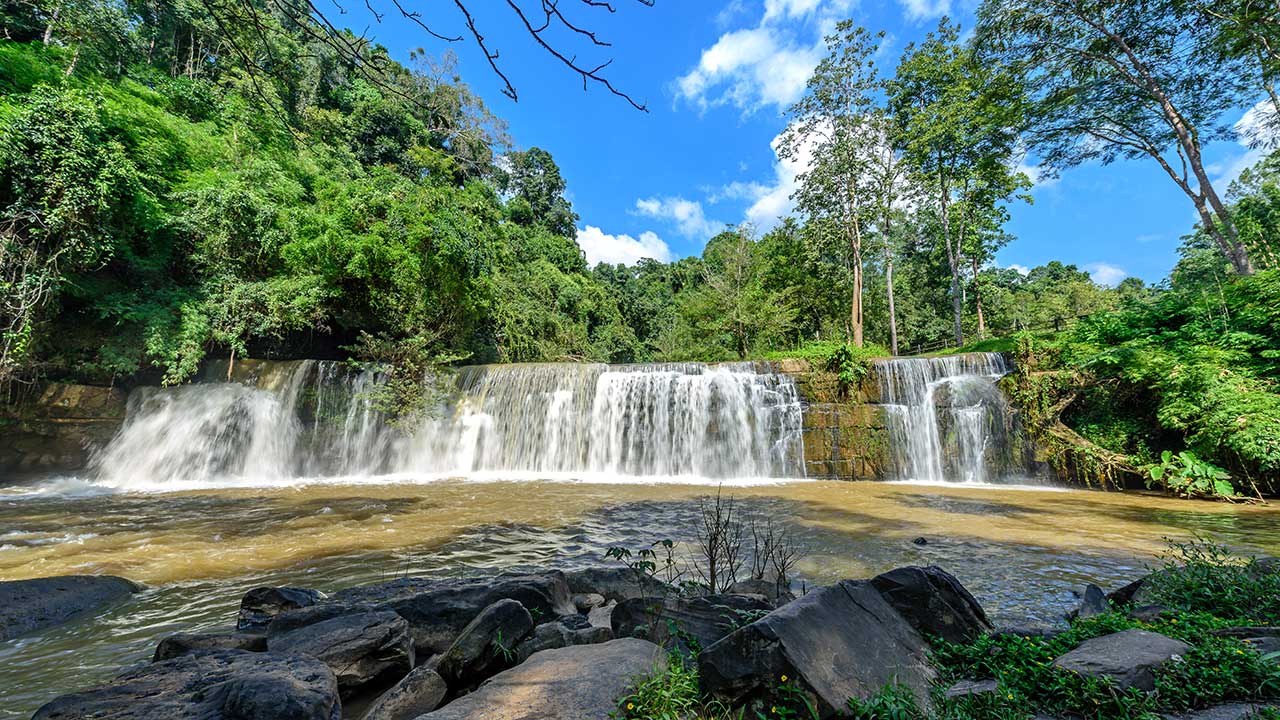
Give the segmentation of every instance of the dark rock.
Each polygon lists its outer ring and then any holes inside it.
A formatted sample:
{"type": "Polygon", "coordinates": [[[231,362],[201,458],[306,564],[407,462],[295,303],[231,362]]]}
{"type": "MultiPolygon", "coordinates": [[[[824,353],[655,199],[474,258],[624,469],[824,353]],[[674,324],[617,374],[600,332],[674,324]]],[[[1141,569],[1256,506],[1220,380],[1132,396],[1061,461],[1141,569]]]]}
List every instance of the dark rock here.
{"type": "Polygon", "coordinates": [[[1026,638],[1040,638],[1049,639],[1057,636],[1069,629],[1064,625],[1053,625],[1032,621],[1001,624],[992,634],[999,636],[1014,636],[1026,638]]]}
{"type": "Polygon", "coordinates": [[[416,668],[375,700],[363,716],[361,720],[412,720],[439,707],[448,692],[447,684],[432,667],[424,665],[416,668]]]}
{"type": "Polygon", "coordinates": [[[759,595],[713,594],[688,598],[679,596],[671,596],[664,599],[649,599],[637,598],[621,602],[614,610],[611,618],[613,635],[617,637],[640,637],[690,656],[720,640],[731,632],[758,619],[774,609],[772,602],[759,595]]]}
{"type": "Polygon", "coordinates": [[[597,593],[573,594],[572,601],[576,609],[581,613],[587,613],[591,610],[597,607],[602,606],[606,603],[606,599],[601,595],[597,593]]]}
{"type": "Polygon", "coordinates": [[[345,616],[366,613],[376,610],[370,606],[354,605],[343,603],[326,603],[322,604],[284,611],[271,620],[265,629],[268,637],[279,636],[307,626],[345,616]]]}
{"type": "Polygon", "coordinates": [[[996,680],[962,680],[957,682],[945,691],[945,698],[954,699],[994,694],[998,688],[996,680]]]}
{"type": "Polygon", "coordinates": [[[1165,720],[1261,720],[1263,710],[1276,709],[1276,706],[1260,705],[1245,703],[1231,703],[1210,707],[1205,709],[1179,714],[1164,715],[1165,720]]]}
{"type": "Polygon", "coordinates": [[[334,594],[333,599],[339,602],[376,605],[396,612],[409,622],[418,652],[425,657],[446,651],[461,631],[485,608],[502,599],[512,599],[521,603],[536,623],[549,622],[562,615],[576,614],[564,573],[552,571],[534,575],[505,575],[483,579],[437,580],[421,578],[405,578],[383,584],[347,589],[334,594]]]}
{"type": "Polygon", "coordinates": [[[806,594],[703,650],[698,659],[703,691],[733,706],[767,696],[785,674],[813,693],[820,716],[825,718],[845,709],[850,698],[868,699],[890,683],[900,683],[912,691],[923,709],[928,711],[930,688],[936,674],[928,662],[928,646],[918,632],[893,608],[870,582],[847,580],[806,594]]]}
{"type": "Polygon", "coordinates": [[[82,720],[86,718],[110,718],[114,720],[340,720],[341,709],[336,680],[331,670],[314,657],[226,650],[196,652],[124,672],[108,685],[89,691],[62,696],[38,709],[32,720],[82,720]]]}
{"type": "Polygon", "coordinates": [[[757,595],[764,596],[776,606],[793,600],[795,596],[789,588],[781,587],[774,581],[759,579],[749,579],[734,583],[727,589],[726,594],[747,595],[757,595]]]}
{"type": "Polygon", "coordinates": [[[900,567],[871,579],[871,585],[919,632],[927,636],[935,636],[951,642],[966,642],[991,631],[992,627],[981,606],[956,578],[939,567],[900,567]]]}
{"type": "Polygon", "coordinates": [[[1147,576],[1129,583],[1107,594],[1106,598],[1114,605],[1143,604],[1135,600],[1141,590],[1143,590],[1147,583],[1147,576]]]}
{"type": "Polygon", "coordinates": [[[619,602],[626,600],[640,598],[659,598],[676,592],[675,588],[651,576],[621,567],[594,567],[565,572],[565,577],[572,593],[596,593],[608,600],[619,602]]]}
{"type": "MultiPolygon", "coordinates": [[[[1275,653],[1280,653],[1280,637],[1272,636],[1267,637],[1247,638],[1242,640],[1255,651],[1262,655],[1269,655],[1275,653]]],[[[1280,665],[1280,658],[1276,658],[1276,662],[1280,665]]]]}
{"type": "Polygon", "coordinates": [[[913,545],[923,546],[928,544],[928,540],[923,537],[918,537],[912,540],[913,545]]]}
{"type": "Polygon", "coordinates": [[[523,662],[535,653],[544,650],[571,646],[606,642],[613,639],[613,634],[610,628],[593,626],[588,623],[585,628],[565,617],[561,622],[545,623],[536,627],[533,632],[515,647],[516,664],[523,662]]]}
{"type": "Polygon", "coordinates": [[[1214,630],[1209,633],[1218,637],[1249,638],[1272,637],[1280,637],[1280,627],[1266,626],[1241,626],[1214,630]]]}
{"type": "Polygon", "coordinates": [[[1127,613],[1129,618],[1145,623],[1154,623],[1166,616],[1169,612],[1168,608],[1160,605],[1142,605],[1144,606],[1135,607],[1127,613]]]}
{"type": "Polygon", "coordinates": [[[1076,609],[1068,616],[1073,619],[1086,619],[1107,613],[1110,609],[1106,596],[1101,588],[1093,584],[1087,584],[1079,604],[1076,609]]]}
{"type": "Polygon", "coordinates": [[[323,600],[325,596],[318,591],[304,588],[284,587],[258,587],[248,591],[242,599],[237,621],[237,630],[247,630],[264,629],[281,612],[315,605],[323,600]]]}
{"type": "Polygon", "coordinates": [[[113,576],[74,575],[0,582],[0,641],[65,622],[79,614],[121,601],[142,590],[141,586],[126,579],[113,576]]]}
{"type": "Polygon", "coordinates": [[[224,649],[231,649],[258,652],[264,652],[267,648],[266,638],[259,634],[237,633],[178,633],[163,638],[158,645],[153,656],[153,662],[159,662],[190,653],[197,650],[224,649]]]}
{"type": "Polygon", "coordinates": [[[1141,630],[1128,630],[1088,640],[1055,660],[1053,666],[1089,677],[1110,677],[1121,689],[1134,688],[1149,691],[1154,688],[1154,671],[1174,658],[1184,655],[1191,648],[1187,644],[1160,634],[1141,630]]]}
{"type": "Polygon", "coordinates": [[[503,599],[487,607],[466,626],[436,664],[436,670],[453,692],[473,688],[485,679],[514,663],[516,645],[533,630],[534,624],[529,612],[516,600],[503,599]]]}
{"type": "Polygon", "coordinates": [[[650,642],[633,638],[623,638],[604,643],[547,650],[536,653],[525,662],[493,677],[478,689],[419,719],[424,720],[603,720],[616,711],[618,699],[624,695],[636,680],[662,670],[665,665],[665,651],[650,642]]]}
{"type": "Polygon", "coordinates": [[[392,612],[383,610],[344,615],[300,627],[281,634],[268,634],[268,649],[273,653],[310,655],[322,661],[334,671],[343,697],[351,696],[367,685],[400,678],[408,673],[414,666],[415,653],[407,621],[392,612]]]}

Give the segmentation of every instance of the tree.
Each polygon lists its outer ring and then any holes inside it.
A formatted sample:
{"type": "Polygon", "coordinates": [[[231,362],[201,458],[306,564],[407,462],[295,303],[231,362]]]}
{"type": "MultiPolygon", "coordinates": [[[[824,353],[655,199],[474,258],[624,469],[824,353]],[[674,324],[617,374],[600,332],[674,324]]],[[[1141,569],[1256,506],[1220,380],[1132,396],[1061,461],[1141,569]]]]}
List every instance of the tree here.
{"type": "Polygon", "coordinates": [[[1120,157],[1154,159],[1192,202],[1205,229],[1239,275],[1249,275],[1255,270],[1224,201],[1212,184],[1202,156],[1203,144],[1234,135],[1222,117],[1245,102],[1248,73],[1236,62],[1196,63],[1191,56],[1197,42],[1194,16],[1180,0],[1111,3],[1092,0],[986,0],[980,10],[976,41],[985,59],[1018,67],[1033,97],[1026,125],[1028,142],[1048,169],[1058,170],[1096,159],[1108,164],[1120,157]]]}
{"type": "Polygon", "coordinates": [[[898,334],[894,271],[895,257],[894,218],[900,204],[914,201],[918,190],[909,177],[909,169],[898,148],[901,143],[900,130],[889,113],[879,108],[868,118],[868,130],[874,142],[866,169],[873,189],[874,201],[877,209],[875,222],[878,228],[883,254],[891,353],[898,355],[898,334]]]}
{"type": "Polygon", "coordinates": [[[1256,85],[1264,92],[1271,105],[1271,112],[1263,114],[1248,140],[1255,145],[1273,144],[1280,139],[1280,96],[1275,85],[1280,74],[1280,6],[1266,0],[1186,0],[1185,10],[1200,14],[1200,21],[1196,23],[1197,57],[1192,61],[1220,65],[1252,67],[1256,74],[1256,85]]]}
{"type": "Polygon", "coordinates": [[[805,96],[790,108],[791,122],[780,143],[778,153],[784,159],[812,158],[811,165],[801,173],[794,198],[820,236],[824,229],[838,234],[848,251],[848,265],[852,278],[850,328],[853,344],[860,347],[864,344],[863,292],[863,254],[866,226],[875,209],[875,186],[868,180],[869,170],[881,139],[873,119],[878,83],[872,58],[882,34],[875,35],[847,20],[838,23],[835,33],[825,38],[829,54],[818,64],[808,82],[805,96]]]}
{"type": "Polygon", "coordinates": [[[703,283],[680,297],[681,314],[698,336],[728,349],[737,359],[746,359],[752,351],[770,349],[784,339],[794,323],[795,313],[788,291],[769,291],[762,282],[757,244],[750,236],[747,227],[718,234],[709,241],[703,253],[703,283]]]}
{"type": "Polygon", "coordinates": [[[548,152],[536,147],[526,151],[514,152],[507,156],[509,167],[500,178],[501,186],[512,194],[511,211],[513,219],[524,224],[538,224],[553,233],[565,237],[573,237],[578,218],[564,196],[565,184],[558,167],[548,152]]]}

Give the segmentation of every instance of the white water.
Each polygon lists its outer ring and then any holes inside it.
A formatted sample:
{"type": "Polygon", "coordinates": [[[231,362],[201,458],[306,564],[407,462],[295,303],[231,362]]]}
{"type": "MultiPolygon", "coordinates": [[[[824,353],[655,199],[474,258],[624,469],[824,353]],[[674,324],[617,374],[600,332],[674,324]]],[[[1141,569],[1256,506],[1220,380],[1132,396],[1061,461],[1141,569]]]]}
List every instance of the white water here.
{"type": "Polygon", "coordinates": [[[617,482],[750,482],[803,475],[801,400],[791,379],[744,364],[710,366],[699,364],[618,366],[571,364],[465,367],[458,377],[458,393],[419,426],[407,429],[388,423],[375,402],[385,378],[374,372],[354,373],[335,363],[303,361],[279,364],[253,384],[209,383],[134,393],[125,426],[94,461],[94,484],[125,490],[179,490],[219,486],[289,485],[328,479],[355,482],[410,481],[443,477],[582,480],[617,482]]]}
{"type": "Polygon", "coordinates": [[[994,475],[1006,464],[1008,447],[1005,433],[1006,401],[995,382],[1010,370],[1003,355],[996,353],[970,353],[936,358],[913,358],[889,360],[875,365],[882,401],[888,409],[890,442],[897,480],[930,483],[954,482],[985,483],[1000,479],[994,475]]]}

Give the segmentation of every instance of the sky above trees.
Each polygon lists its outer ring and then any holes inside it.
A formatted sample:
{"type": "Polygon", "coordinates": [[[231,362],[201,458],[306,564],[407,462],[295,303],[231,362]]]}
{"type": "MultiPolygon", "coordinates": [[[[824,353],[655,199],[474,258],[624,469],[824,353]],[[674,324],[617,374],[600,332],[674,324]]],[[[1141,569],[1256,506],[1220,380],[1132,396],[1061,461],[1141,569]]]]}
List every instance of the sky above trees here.
{"type": "MultiPolygon", "coordinates": [[[[401,59],[420,46],[430,53],[457,52],[461,76],[509,123],[516,144],[547,148],[561,167],[579,222],[579,239],[589,259],[628,262],[645,255],[665,260],[699,253],[706,241],[726,225],[748,221],[765,231],[791,209],[799,158],[784,162],[775,154],[787,107],[801,96],[808,76],[822,55],[822,36],[844,17],[886,36],[880,60],[882,72],[891,73],[905,45],[935,28],[940,15],[949,14],[967,35],[973,29],[976,3],[968,0],[658,0],[651,8],[633,0],[620,0],[615,13],[592,16],[590,28],[614,46],[593,53],[602,60],[614,58],[607,75],[618,86],[649,107],[646,114],[594,87],[584,94],[581,79],[565,71],[503,14],[505,3],[476,4],[476,20],[521,97],[518,103],[501,96],[502,84],[474,43],[437,41],[401,18],[388,16],[379,24],[351,9],[351,27],[363,27],[401,59]]],[[[996,256],[1002,266],[1032,267],[1056,258],[1088,269],[1098,281],[1113,284],[1128,275],[1155,282],[1166,275],[1176,258],[1175,249],[1196,220],[1193,209],[1153,162],[1119,161],[1109,166],[1085,165],[1054,179],[1039,179],[1032,192],[1036,203],[1014,207],[1008,229],[1018,238],[996,256]]],[[[1219,142],[1205,153],[1214,178],[1231,178],[1261,154],[1238,143],[1219,142]]],[[[466,30],[451,3],[423,12],[442,35],[466,30]]]]}

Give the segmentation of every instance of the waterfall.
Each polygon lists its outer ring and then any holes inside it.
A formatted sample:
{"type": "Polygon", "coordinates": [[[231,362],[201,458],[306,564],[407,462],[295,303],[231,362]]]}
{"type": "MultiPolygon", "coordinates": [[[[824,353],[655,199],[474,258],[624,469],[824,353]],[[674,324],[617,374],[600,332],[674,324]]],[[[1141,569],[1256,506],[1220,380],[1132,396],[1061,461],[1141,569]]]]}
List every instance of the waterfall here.
{"type": "Polygon", "coordinates": [[[996,353],[970,353],[936,358],[910,358],[882,361],[874,364],[881,401],[888,409],[890,445],[896,478],[902,480],[980,483],[995,481],[1000,470],[1012,464],[1006,429],[1007,403],[995,381],[1011,370],[1003,355],[996,353]]]}
{"type": "Polygon", "coordinates": [[[713,365],[691,363],[614,366],[599,364],[536,364],[467,367],[457,373],[456,391],[415,428],[389,423],[376,402],[387,378],[375,371],[356,371],[334,362],[301,361],[259,364],[231,383],[225,370],[216,368],[206,376],[220,380],[172,388],[144,388],[133,393],[125,426],[92,463],[98,482],[123,489],[180,489],[218,484],[287,484],[302,479],[337,477],[355,480],[381,476],[599,479],[613,481],[690,478],[720,480],[803,476],[802,403],[792,378],[745,363],[713,365]]]}

